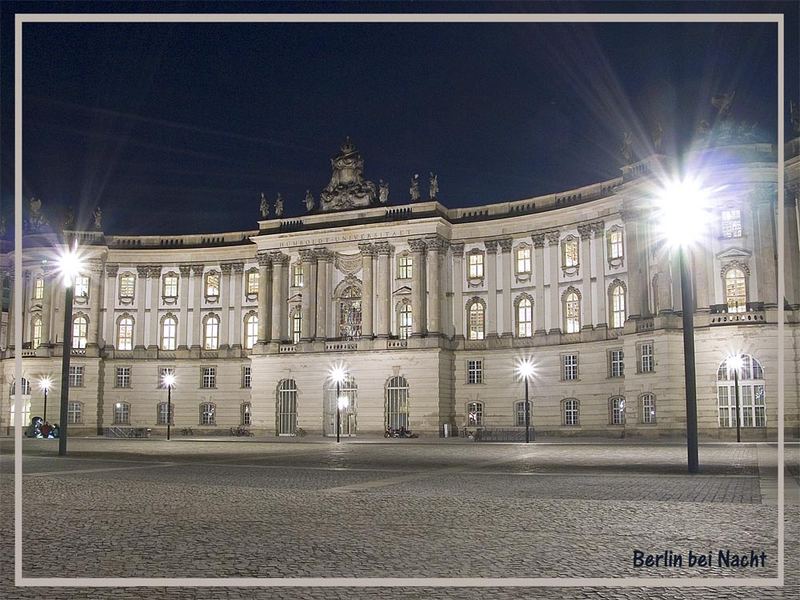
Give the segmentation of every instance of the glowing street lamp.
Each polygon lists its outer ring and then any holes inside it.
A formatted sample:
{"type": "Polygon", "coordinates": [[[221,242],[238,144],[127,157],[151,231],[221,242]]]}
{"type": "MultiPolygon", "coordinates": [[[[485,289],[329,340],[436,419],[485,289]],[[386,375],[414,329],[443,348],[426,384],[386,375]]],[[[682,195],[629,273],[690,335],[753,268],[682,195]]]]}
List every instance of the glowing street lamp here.
{"type": "Polygon", "coordinates": [[[341,419],[341,414],[342,410],[347,408],[349,404],[349,399],[340,395],[340,390],[342,382],[346,379],[346,371],[343,365],[334,365],[329,372],[329,378],[336,383],[337,415],[336,435],[338,444],[340,441],[341,419]]]}
{"type": "Polygon", "coordinates": [[[51,376],[44,376],[39,381],[39,388],[43,391],[44,395],[44,400],[43,415],[44,421],[47,421],[47,405],[48,393],[53,384],[51,376]]]}
{"type": "Polygon", "coordinates": [[[168,371],[162,376],[162,385],[168,389],[167,416],[166,415],[167,427],[167,440],[170,441],[170,430],[172,417],[171,402],[171,391],[175,384],[176,378],[172,372],[168,371]]]}
{"type": "Polygon", "coordinates": [[[741,442],[740,408],[739,379],[739,373],[742,366],[742,360],[740,355],[732,355],[727,358],[726,363],[729,370],[733,370],[734,375],[735,393],[736,428],[737,432],[737,442],[741,442]]]}
{"type": "Polygon", "coordinates": [[[67,435],[69,391],[69,370],[72,346],[72,313],[75,278],[84,270],[85,265],[76,240],[71,249],[67,247],[56,259],[57,270],[63,281],[65,288],[65,301],[63,347],[61,383],[59,444],[59,457],[67,454],[67,435]]]}
{"type": "Polygon", "coordinates": [[[688,469],[691,474],[699,471],[697,419],[696,374],[693,317],[694,309],[694,298],[686,255],[692,244],[697,243],[702,237],[710,218],[708,208],[707,192],[696,178],[682,178],[666,183],[658,194],[657,221],[662,229],[661,237],[678,253],[681,285],[686,401],[688,469]]]}
{"type": "Polygon", "coordinates": [[[337,402],[337,444],[340,440],[341,418],[341,412],[347,410],[349,404],[349,398],[346,396],[339,396],[337,402]]]}
{"type": "Polygon", "coordinates": [[[529,444],[531,436],[529,396],[529,379],[533,377],[535,369],[530,359],[520,360],[517,364],[517,374],[524,379],[524,391],[525,389],[524,406],[525,434],[525,442],[529,444]]]}

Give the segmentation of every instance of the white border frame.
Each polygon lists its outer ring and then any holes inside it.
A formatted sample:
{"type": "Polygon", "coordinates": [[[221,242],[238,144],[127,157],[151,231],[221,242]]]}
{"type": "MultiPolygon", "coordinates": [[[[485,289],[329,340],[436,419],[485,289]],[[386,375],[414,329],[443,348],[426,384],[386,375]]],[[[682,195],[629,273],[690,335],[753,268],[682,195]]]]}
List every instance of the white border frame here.
{"type": "MultiPolygon", "coordinates": [[[[603,23],[756,22],[777,24],[778,114],[777,151],[778,223],[777,228],[778,274],[778,536],[777,577],[719,578],[690,577],[550,578],[351,578],[342,577],[320,578],[303,577],[297,578],[164,578],[130,577],[24,578],[22,571],[22,423],[17,419],[14,436],[15,586],[102,587],[488,587],[773,587],[784,585],[784,301],[785,289],[784,252],[784,15],[743,13],[697,14],[434,14],[136,14],[22,14],[15,14],[15,223],[14,267],[17,274],[22,273],[22,24],[38,22],[90,23],[109,22],[271,22],[316,23],[435,22],[599,22],[603,23]]],[[[15,348],[22,348],[22,303],[15,302],[15,348]]],[[[22,371],[22,352],[15,352],[15,378],[20,381],[22,371]]],[[[14,296],[22,296],[21,276],[14,279],[14,296]]],[[[15,414],[21,414],[21,394],[15,398],[15,414]]]]}

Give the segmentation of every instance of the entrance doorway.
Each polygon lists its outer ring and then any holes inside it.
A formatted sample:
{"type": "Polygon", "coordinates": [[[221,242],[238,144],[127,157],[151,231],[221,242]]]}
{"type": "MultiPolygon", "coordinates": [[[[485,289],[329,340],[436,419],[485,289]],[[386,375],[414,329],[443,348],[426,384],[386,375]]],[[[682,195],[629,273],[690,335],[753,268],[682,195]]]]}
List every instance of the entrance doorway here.
{"type": "MultiPolygon", "coordinates": [[[[348,399],[347,408],[341,410],[341,426],[340,435],[348,437],[355,436],[357,431],[357,386],[352,376],[347,376],[340,385],[340,395],[348,399]]],[[[336,391],[336,384],[332,382],[327,382],[324,392],[324,413],[323,417],[324,435],[329,436],[337,436],[337,411],[338,401],[336,391]]]]}

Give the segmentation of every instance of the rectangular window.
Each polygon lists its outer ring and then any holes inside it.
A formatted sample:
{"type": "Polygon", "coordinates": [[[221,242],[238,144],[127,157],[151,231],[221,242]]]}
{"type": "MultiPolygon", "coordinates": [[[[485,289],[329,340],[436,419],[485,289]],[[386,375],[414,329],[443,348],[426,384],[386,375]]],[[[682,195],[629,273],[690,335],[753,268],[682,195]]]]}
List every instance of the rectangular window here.
{"type": "Polygon", "coordinates": [[[468,256],[468,277],[471,279],[480,279],[484,277],[484,256],[480,253],[473,253],[468,256]]]}
{"type": "Polygon", "coordinates": [[[516,254],[516,274],[531,274],[531,251],[530,247],[524,246],[517,249],[516,254]]]}
{"type": "Polygon", "coordinates": [[[251,382],[252,381],[251,374],[251,366],[242,366],[242,388],[251,388],[251,382]]]}
{"type": "Polygon", "coordinates": [[[208,298],[216,298],[219,296],[220,284],[220,274],[214,271],[206,273],[205,284],[205,296],[208,298]]]}
{"type": "Polygon", "coordinates": [[[166,389],[166,387],[163,382],[164,382],[164,377],[168,374],[175,375],[175,367],[159,367],[158,374],[158,378],[157,387],[160,389],[166,389]]]}
{"type": "Polygon", "coordinates": [[[302,287],[304,283],[303,276],[303,271],[302,264],[295,264],[292,268],[292,285],[296,287],[302,287]]]}
{"type": "Polygon", "coordinates": [[[174,404],[170,407],[167,402],[162,402],[158,404],[157,417],[157,425],[167,425],[167,417],[168,409],[171,408],[172,409],[170,417],[170,425],[174,425],[174,404]]]}
{"type": "Polygon", "coordinates": [[[563,243],[563,267],[568,268],[576,267],[579,265],[578,248],[578,240],[575,238],[568,238],[563,243]]]}
{"type": "Polygon", "coordinates": [[[568,381],[570,380],[578,380],[578,354],[561,354],[562,368],[562,380],[568,381]]]}
{"type": "Polygon", "coordinates": [[[178,276],[170,274],[164,277],[163,282],[162,296],[165,298],[176,298],[178,294],[178,276]]]}
{"type": "Polygon", "coordinates": [[[68,419],[67,417],[68,424],[79,424],[83,422],[82,415],[82,403],[78,402],[71,401],[68,405],[68,419]]]}
{"type": "Polygon", "coordinates": [[[216,425],[216,419],[215,415],[216,411],[216,406],[212,403],[204,403],[200,405],[200,425],[216,425]]]}
{"type": "Polygon", "coordinates": [[[623,258],[623,234],[621,229],[611,229],[608,234],[608,246],[609,258],[612,260],[623,258]]]}
{"type": "Polygon", "coordinates": [[[655,399],[652,394],[644,394],[642,397],[642,423],[647,424],[652,424],[656,422],[655,399]]]}
{"type": "Polygon", "coordinates": [[[609,377],[624,377],[624,355],[623,350],[619,349],[609,351],[609,377]]]}
{"type": "Polygon", "coordinates": [[[121,424],[129,424],[130,420],[130,404],[117,402],[114,407],[114,424],[120,425],[121,424]]]}
{"type": "Polygon", "coordinates": [[[623,425],[625,422],[625,402],[623,397],[615,397],[610,400],[611,418],[611,424],[616,425],[623,425]]]}
{"type": "Polygon", "coordinates": [[[467,361],[467,384],[478,384],[483,383],[483,360],[472,359],[467,361]]]}
{"type": "Polygon", "coordinates": [[[69,387],[82,387],[84,384],[84,366],[69,366],[69,387]]]}
{"type": "Polygon", "coordinates": [[[639,361],[641,373],[649,373],[654,371],[654,347],[652,341],[639,343],[639,353],[640,357],[639,361]]]}
{"type": "Polygon", "coordinates": [[[119,277],[119,294],[120,298],[127,299],[132,299],[134,296],[135,283],[135,279],[133,275],[129,274],[126,274],[119,277]]]}
{"type": "Polygon", "coordinates": [[[405,255],[400,255],[398,263],[398,279],[408,279],[412,278],[413,268],[413,260],[411,256],[405,255]]]}
{"type": "Polygon", "coordinates": [[[472,402],[467,405],[468,426],[483,426],[483,403],[479,402],[472,402]]]}
{"type": "Polygon", "coordinates": [[[216,388],[216,367],[202,367],[202,388],[208,389],[212,388],[216,388]]]}
{"type": "Polygon", "coordinates": [[[116,367],[116,387],[121,388],[131,388],[131,367],[128,366],[124,367],[116,367]]]}
{"type": "Polygon", "coordinates": [[[259,282],[259,274],[258,270],[251,270],[246,275],[246,295],[251,296],[257,296],[258,292],[259,282]]]}
{"type": "Polygon", "coordinates": [[[79,275],[75,277],[74,292],[74,298],[88,298],[89,292],[89,278],[90,277],[86,276],[79,275]]]}
{"type": "MultiPolygon", "coordinates": [[[[525,427],[525,403],[526,402],[523,401],[515,403],[515,426],[521,427],[525,427]]],[[[528,404],[528,420],[530,426],[531,408],[530,401],[528,404]]]]}
{"type": "Polygon", "coordinates": [[[742,237],[742,227],[740,210],[736,209],[731,209],[729,210],[723,210],[721,215],[722,233],[722,237],[728,239],[738,238],[742,237]]]}

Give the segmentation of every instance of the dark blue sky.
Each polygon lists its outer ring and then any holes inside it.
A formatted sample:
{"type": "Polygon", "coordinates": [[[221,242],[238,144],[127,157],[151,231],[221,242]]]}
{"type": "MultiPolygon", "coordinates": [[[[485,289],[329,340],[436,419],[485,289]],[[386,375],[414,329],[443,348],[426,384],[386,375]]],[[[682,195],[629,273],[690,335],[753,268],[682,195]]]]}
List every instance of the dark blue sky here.
{"type": "MultiPolygon", "coordinates": [[[[616,176],[621,163],[619,148],[624,129],[633,131],[639,153],[646,154],[649,133],[660,119],[668,148],[684,142],[699,119],[711,117],[710,95],[736,90],[733,117],[757,122],[761,139],[776,141],[776,26],[766,24],[253,24],[26,24],[24,30],[24,196],[38,195],[55,223],[69,203],[87,223],[94,205],[102,206],[106,233],[188,233],[256,228],[260,192],[284,195],[288,215],[299,214],[307,187],[317,196],[330,178],[329,160],[349,134],[366,160],[366,177],[390,183],[390,204],[406,203],[411,174],[438,172],[441,202],[452,207],[512,200],[565,189],[616,176]]],[[[7,91],[4,97],[2,192],[4,214],[13,195],[13,140],[7,91]]],[[[787,33],[787,97],[797,97],[796,5],[787,33]]],[[[6,92],[11,56],[2,55],[6,92]]],[[[647,5],[624,3],[629,13],[647,5]]],[[[729,10],[754,7],[732,2],[729,10]]],[[[182,4],[185,13],[198,6],[182,4]]]]}

